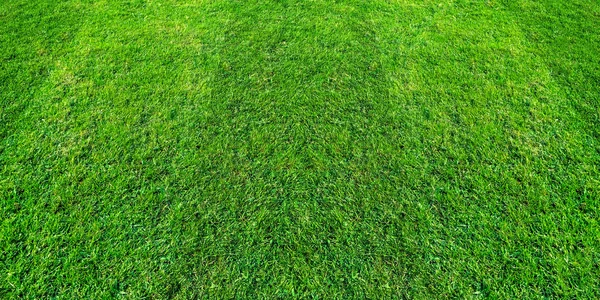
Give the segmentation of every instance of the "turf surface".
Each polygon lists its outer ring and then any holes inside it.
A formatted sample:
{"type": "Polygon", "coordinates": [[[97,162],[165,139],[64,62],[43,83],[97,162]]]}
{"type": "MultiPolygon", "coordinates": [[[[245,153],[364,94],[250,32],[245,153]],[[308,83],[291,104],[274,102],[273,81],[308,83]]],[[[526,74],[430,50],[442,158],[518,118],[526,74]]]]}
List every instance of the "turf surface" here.
{"type": "Polygon", "coordinates": [[[600,2],[591,0],[439,1],[416,0],[330,1],[233,1],[217,0],[45,1],[3,0],[0,9],[0,298],[50,298],[300,298],[600,298],[600,2]]]}

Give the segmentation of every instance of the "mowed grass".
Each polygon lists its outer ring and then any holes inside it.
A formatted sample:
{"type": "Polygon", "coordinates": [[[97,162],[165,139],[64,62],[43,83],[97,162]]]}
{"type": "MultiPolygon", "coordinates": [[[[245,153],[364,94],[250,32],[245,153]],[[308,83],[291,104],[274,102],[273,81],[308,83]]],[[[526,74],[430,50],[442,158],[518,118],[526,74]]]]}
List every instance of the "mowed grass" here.
{"type": "Polygon", "coordinates": [[[28,298],[322,298],[600,298],[600,2],[591,0],[501,1],[450,0],[240,1],[211,0],[0,1],[0,298],[28,298]]]}

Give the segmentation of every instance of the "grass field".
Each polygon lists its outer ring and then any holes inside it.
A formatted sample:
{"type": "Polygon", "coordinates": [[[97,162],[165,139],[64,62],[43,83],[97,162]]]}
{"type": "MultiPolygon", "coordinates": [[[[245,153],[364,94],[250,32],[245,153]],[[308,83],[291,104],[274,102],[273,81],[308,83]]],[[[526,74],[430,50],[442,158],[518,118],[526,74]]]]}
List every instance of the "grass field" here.
{"type": "Polygon", "coordinates": [[[376,298],[600,298],[600,2],[593,0],[444,0],[301,1],[175,0],[78,0],[50,1],[0,0],[0,298],[134,298],[376,298]]]}

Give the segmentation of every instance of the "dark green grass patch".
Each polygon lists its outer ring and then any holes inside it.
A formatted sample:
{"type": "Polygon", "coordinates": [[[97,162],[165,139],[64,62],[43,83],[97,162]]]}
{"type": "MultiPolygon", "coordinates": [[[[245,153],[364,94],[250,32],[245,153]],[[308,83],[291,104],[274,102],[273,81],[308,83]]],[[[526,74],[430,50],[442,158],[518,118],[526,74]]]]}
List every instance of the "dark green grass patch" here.
{"type": "Polygon", "coordinates": [[[0,2],[0,297],[9,298],[337,298],[599,298],[600,290],[600,5],[595,1],[320,1],[142,1],[17,1],[0,2]]]}

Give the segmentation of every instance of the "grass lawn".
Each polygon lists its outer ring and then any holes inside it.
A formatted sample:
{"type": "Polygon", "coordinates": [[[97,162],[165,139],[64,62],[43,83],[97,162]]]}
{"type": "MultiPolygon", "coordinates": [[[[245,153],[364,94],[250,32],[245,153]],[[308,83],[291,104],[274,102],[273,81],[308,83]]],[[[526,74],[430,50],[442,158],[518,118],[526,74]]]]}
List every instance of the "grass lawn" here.
{"type": "Polygon", "coordinates": [[[366,0],[127,0],[0,0],[0,298],[60,298],[64,299],[141,298],[375,298],[600,298],[600,3],[596,0],[366,0]]]}

